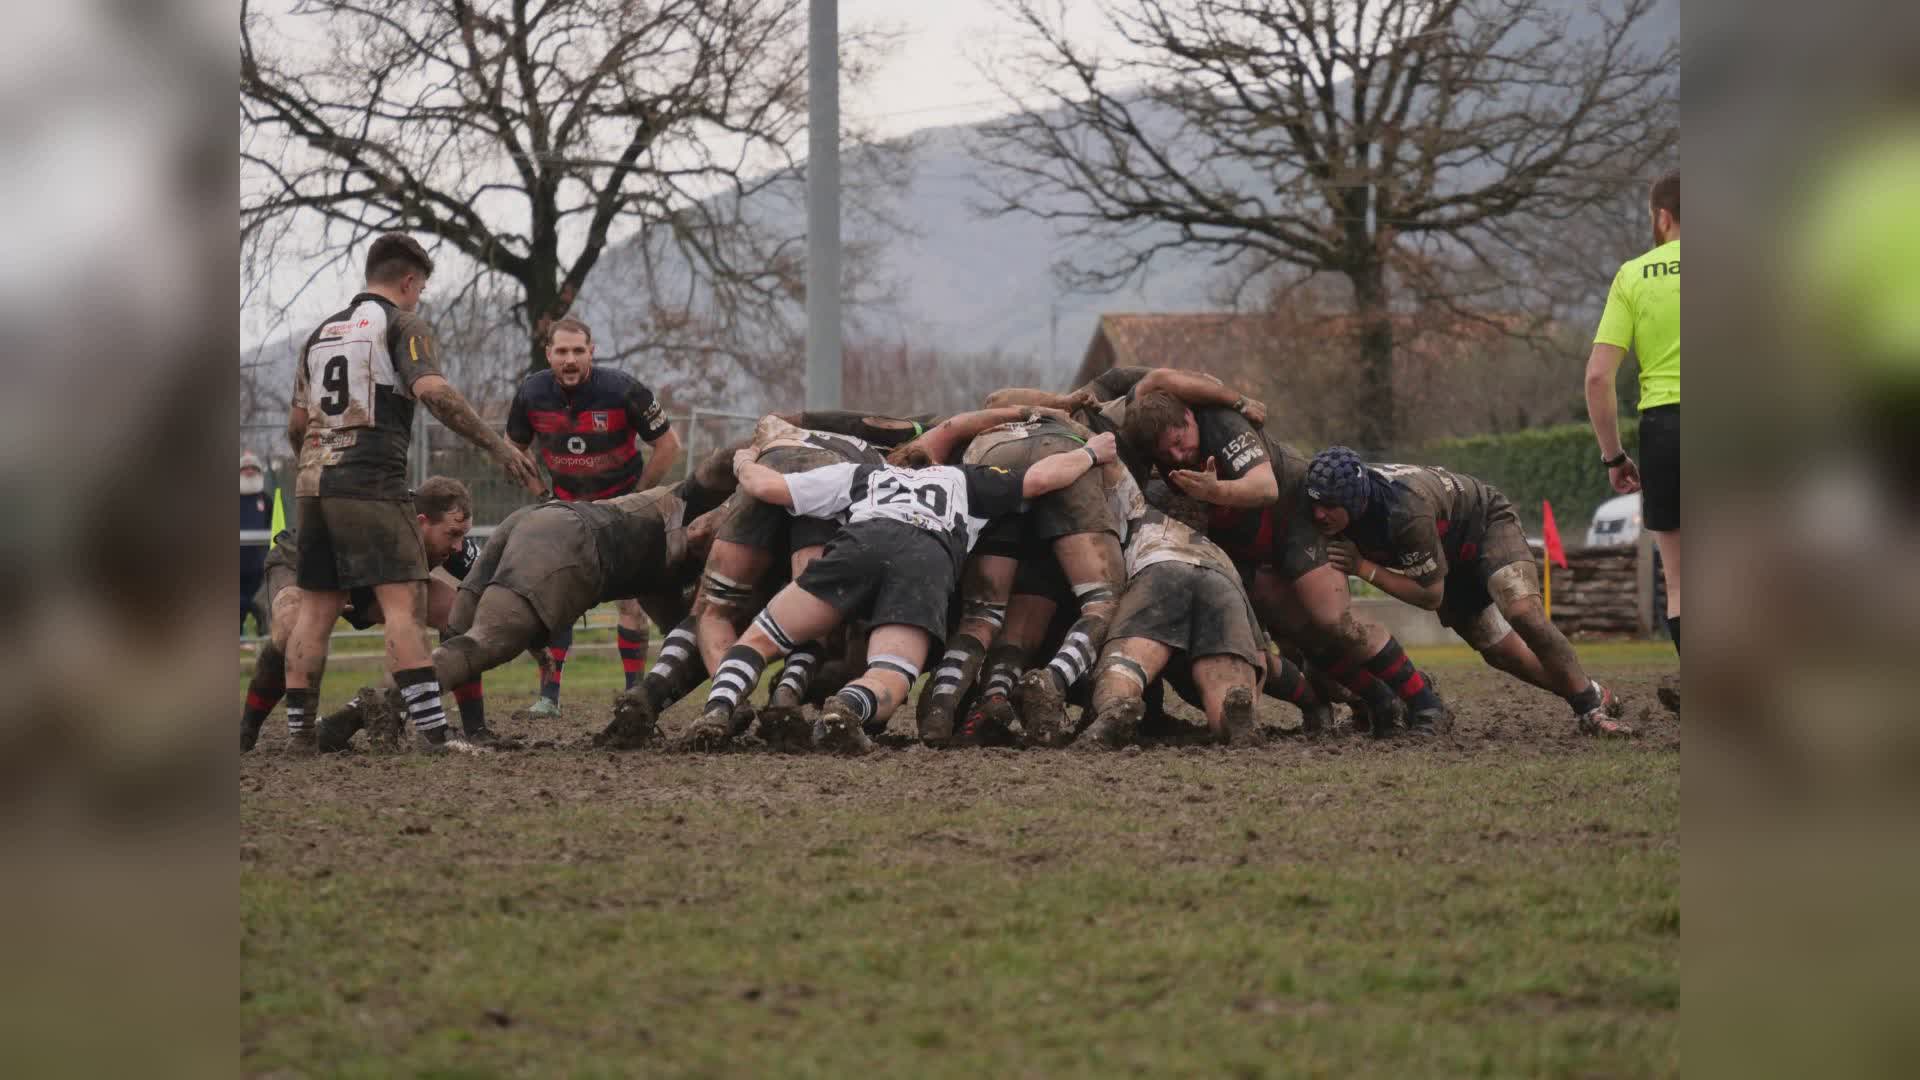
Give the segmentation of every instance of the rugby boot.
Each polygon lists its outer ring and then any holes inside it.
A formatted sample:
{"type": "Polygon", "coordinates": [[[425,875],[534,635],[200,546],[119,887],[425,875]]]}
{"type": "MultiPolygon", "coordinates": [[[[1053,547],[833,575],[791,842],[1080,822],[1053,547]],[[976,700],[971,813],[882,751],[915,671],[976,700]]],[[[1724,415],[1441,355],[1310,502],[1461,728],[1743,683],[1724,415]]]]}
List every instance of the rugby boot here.
{"type": "Polygon", "coordinates": [[[926,689],[917,702],[916,726],[919,739],[930,746],[944,746],[955,737],[956,717],[961,703],[959,694],[934,695],[926,689]]]}
{"type": "Polygon", "coordinates": [[[811,748],[813,724],[804,714],[803,706],[797,703],[774,702],[759,712],[758,737],[772,749],[787,752],[803,752],[811,748]]]}
{"type": "Polygon", "coordinates": [[[1301,714],[1301,733],[1306,736],[1316,737],[1326,734],[1333,726],[1333,706],[1324,700],[1318,700],[1298,707],[1301,714]]]}
{"type": "Polygon", "coordinates": [[[286,756],[309,757],[318,754],[315,732],[310,728],[299,732],[290,733],[287,741],[283,746],[281,753],[286,756]]]}
{"type": "Polygon", "coordinates": [[[1452,731],[1454,716],[1452,710],[1441,698],[1436,680],[1429,674],[1424,676],[1431,694],[1432,704],[1422,708],[1409,708],[1406,724],[1409,732],[1417,736],[1430,737],[1448,734],[1452,731]]]}
{"type": "Polygon", "coordinates": [[[479,755],[491,753],[489,748],[475,744],[448,725],[444,725],[430,732],[422,733],[421,752],[430,755],[452,754],[479,755]]]}
{"type": "Polygon", "coordinates": [[[1064,745],[1072,736],[1064,695],[1058,689],[1046,668],[1035,668],[1022,675],[1018,687],[1020,720],[1026,740],[1030,745],[1050,747],[1064,745]]]}
{"type": "Polygon", "coordinates": [[[260,732],[264,725],[266,717],[262,716],[257,722],[243,717],[241,744],[241,752],[246,753],[252,751],[256,745],[260,732]]]}
{"type": "Polygon", "coordinates": [[[1256,724],[1253,691],[1245,687],[1236,687],[1228,692],[1223,703],[1224,741],[1228,746],[1241,747],[1255,745],[1260,742],[1256,724]]]}
{"type": "Polygon", "coordinates": [[[1611,690],[1595,680],[1594,685],[1601,689],[1601,700],[1599,704],[1578,716],[1577,727],[1582,734],[1605,737],[1632,737],[1636,734],[1633,728],[1617,719],[1623,712],[1621,703],[1611,690]]]}
{"type": "Polygon", "coordinates": [[[592,746],[613,749],[632,749],[654,741],[658,734],[658,718],[651,699],[642,685],[619,692],[614,698],[612,718],[602,731],[593,735],[592,746]]]}
{"type": "Polygon", "coordinates": [[[1145,702],[1138,698],[1124,698],[1111,703],[1097,714],[1094,720],[1071,745],[1075,749],[1119,749],[1131,743],[1137,738],[1141,722],[1146,710],[1145,702]]]}
{"type": "Polygon", "coordinates": [[[1373,738],[1390,738],[1407,715],[1407,706],[1383,683],[1374,681],[1364,694],[1357,695],[1353,710],[1354,725],[1357,729],[1363,725],[1365,729],[1373,738]]]}
{"type": "Polygon", "coordinates": [[[676,744],[678,749],[711,751],[723,748],[731,739],[733,732],[732,719],[728,710],[716,708],[706,711],[683,732],[676,744]]]}
{"type": "Polygon", "coordinates": [[[975,700],[971,707],[967,709],[946,745],[957,748],[976,747],[984,745],[987,732],[987,723],[985,701],[975,700]]]}
{"type": "Polygon", "coordinates": [[[867,754],[874,746],[863,728],[862,723],[844,699],[837,696],[829,699],[822,708],[813,729],[813,741],[816,748],[828,752],[855,755],[867,754]]]}
{"type": "Polygon", "coordinates": [[[366,726],[366,701],[379,692],[375,687],[364,687],[342,707],[326,715],[319,720],[316,733],[317,749],[323,753],[335,753],[347,750],[354,735],[366,726]]]}
{"type": "Polygon", "coordinates": [[[536,698],[535,702],[527,708],[528,716],[533,719],[555,719],[562,715],[558,703],[542,696],[536,698]]]}

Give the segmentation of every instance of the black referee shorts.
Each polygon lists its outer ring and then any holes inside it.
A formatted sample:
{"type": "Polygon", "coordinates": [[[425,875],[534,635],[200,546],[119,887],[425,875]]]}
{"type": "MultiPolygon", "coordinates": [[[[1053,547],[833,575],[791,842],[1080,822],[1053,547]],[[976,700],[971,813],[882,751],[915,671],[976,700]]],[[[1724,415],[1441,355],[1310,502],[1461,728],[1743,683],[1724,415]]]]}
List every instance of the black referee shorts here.
{"type": "Polygon", "coordinates": [[[1680,459],[1680,404],[1650,408],[1641,414],[1639,433],[1639,467],[1642,481],[1643,523],[1646,529],[1657,532],[1677,531],[1680,527],[1681,468],[1680,459]]]}

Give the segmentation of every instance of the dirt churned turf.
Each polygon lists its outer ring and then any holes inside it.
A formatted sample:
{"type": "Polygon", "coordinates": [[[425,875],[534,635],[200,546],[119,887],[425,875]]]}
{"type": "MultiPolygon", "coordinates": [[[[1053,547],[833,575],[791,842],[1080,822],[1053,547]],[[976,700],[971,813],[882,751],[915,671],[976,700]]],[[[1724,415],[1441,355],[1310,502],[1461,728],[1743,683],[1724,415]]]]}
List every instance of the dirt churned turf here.
{"type": "MultiPolygon", "coordinates": [[[[1577,736],[1564,702],[1491,671],[1460,649],[1415,652],[1460,714],[1453,735],[1428,741],[1281,738],[1254,750],[1172,746],[1114,752],[886,749],[861,759],[751,752],[698,755],[577,749],[603,722],[618,664],[581,655],[568,662],[563,718],[529,721],[532,665],[512,666],[486,682],[496,728],[553,746],[481,757],[356,753],[321,759],[280,757],[281,715],[241,766],[242,1069],[252,1075],[444,1076],[789,1075],[1665,1075],[1679,1072],[1679,719],[1656,704],[1655,688],[1677,670],[1667,647],[1582,646],[1594,674],[1625,695],[1643,738],[1603,742],[1577,736]]],[[[340,664],[328,675],[328,704],[350,695],[363,673],[340,664]]],[[[1292,709],[1263,702],[1262,722],[1277,731],[1298,723],[1292,709]]],[[[691,702],[667,714],[669,731],[690,719],[691,702]]]]}

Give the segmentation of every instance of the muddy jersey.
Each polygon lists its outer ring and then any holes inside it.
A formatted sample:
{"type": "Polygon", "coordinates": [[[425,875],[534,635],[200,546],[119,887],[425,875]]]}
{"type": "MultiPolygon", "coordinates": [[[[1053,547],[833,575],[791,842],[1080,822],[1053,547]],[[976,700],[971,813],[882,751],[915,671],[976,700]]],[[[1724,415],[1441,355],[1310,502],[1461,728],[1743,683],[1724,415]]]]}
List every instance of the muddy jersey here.
{"type": "Polygon", "coordinates": [[[987,525],[995,517],[1020,511],[1025,471],[978,465],[940,466],[912,470],[880,465],[835,464],[785,476],[795,515],[841,519],[847,526],[877,519],[900,522],[931,533],[945,544],[956,571],[987,525]]]}
{"type": "MultiPolygon", "coordinates": [[[[1136,387],[1152,369],[1145,367],[1123,367],[1110,369],[1088,383],[1100,400],[1096,405],[1075,410],[1072,415],[1075,420],[1095,434],[1113,434],[1118,438],[1136,387]]],[[[1145,485],[1153,464],[1122,439],[1118,447],[1118,457],[1138,485],[1145,485]]]]}
{"type": "Polygon", "coordinates": [[[299,457],[295,496],[357,497],[400,500],[408,497],[407,460],[415,403],[412,386],[420,377],[439,373],[431,331],[420,317],[373,293],[361,293],[344,309],[329,317],[308,337],[297,362],[291,405],[306,410],[307,426],[299,457]]]}
{"type": "Polygon", "coordinates": [[[632,596],[657,588],[664,575],[669,554],[669,534],[683,527],[686,508],[680,483],[602,500],[558,503],[581,517],[593,538],[602,581],[601,596],[632,596]]]}
{"type": "Polygon", "coordinates": [[[1043,417],[1031,420],[1017,421],[999,425],[978,434],[971,440],[963,454],[963,461],[975,462],[990,449],[1009,443],[1042,436],[1061,436],[1080,442],[1085,442],[1078,432],[1054,419],[1043,417]]]}
{"type": "MultiPolygon", "coordinates": [[[[1292,447],[1274,443],[1263,430],[1255,427],[1241,413],[1230,408],[1208,406],[1194,409],[1201,461],[1213,458],[1220,481],[1239,480],[1263,464],[1271,464],[1282,497],[1303,483],[1308,460],[1292,447]]],[[[1265,551],[1271,547],[1272,507],[1237,508],[1214,506],[1210,508],[1208,532],[1217,544],[1230,551],[1265,551]]]]}
{"type": "Polygon", "coordinates": [[[1124,551],[1129,579],[1151,565],[1171,562],[1216,569],[1236,583],[1240,580],[1230,557],[1204,535],[1157,509],[1148,509],[1132,523],[1124,551]]]}
{"type": "Polygon", "coordinates": [[[1124,397],[1130,397],[1137,385],[1154,369],[1142,366],[1138,367],[1115,367],[1103,372],[1088,384],[1102,403],[1124,397]]]}
{"type": "Polygon", "coordinates": [[[810,411],[799,414],[797,427],[814,431],[852,437],[874,446],[892,449],[911,441],[937,425],[939,418],[929,413],[911,417],[892,417],[848,411],[810,411]]]}
{"type": "Polygon", "coordinates": [[[1486,539],[1489,511],[1496,502],[1504,504],[1504,497],[1475,478],[1454,473],[1438,467],[1390,464],[1369,466],[1369,471],[1380,483],[1374,484],[1374,497],[1365,513],[1348,527],[1346,535],[1365,556],[1424,585],[1444,579],[1450,564],[1468,558],[1486,539]]]}
{"type": "Polygon", "coordinates": [[[635,442],[636,435],[650,443],[666,435],[671,428],[648,387],[621,371],[595,366],[580,386],[571,389],[561,386],[551,369],[533,374],[521,384],[510,409],[506,434],[517,445],[534,446],[552,478],[555,497],[566,501],[603,499],[631,492],[642,473],[645,460],[635,442]]]}

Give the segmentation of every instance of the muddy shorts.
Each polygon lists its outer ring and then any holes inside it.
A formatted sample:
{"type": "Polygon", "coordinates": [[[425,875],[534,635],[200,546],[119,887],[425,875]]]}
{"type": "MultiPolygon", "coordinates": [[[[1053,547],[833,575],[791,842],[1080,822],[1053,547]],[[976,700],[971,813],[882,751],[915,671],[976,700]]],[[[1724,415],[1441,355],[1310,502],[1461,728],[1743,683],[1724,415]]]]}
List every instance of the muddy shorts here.
{"type": "Polygon", "coordinates": [[[1059,605],[1070,607],[1076,610],[1078,606],[1071,585],[1049,545],[1041,545],[1037,550],[1025,553],[1021,556],[1012,587],[1011,594],[1042,596],[1059,605]]]}
{"type": "Polygon", "coordinates": [[[1657,532],[1674,531],[1680,529],[1680,404],[1649,408],[1641,413],[1639,432],[1639,466],[1643,488],[1644,525],[1648,530],[1657,532]]]}
{"type": "MultiPolygon", "coordinates": [[[[286,545],[276,544],[264,564],[262,584],[255,597],[257,603],[265,610],[271,611],[274,597],[287,588],[297,587],[297,553],[289,557],[286,545]]],[[[348,605],[340,615],[354,629],[367,629],[384,621],[371,585],[348,590],[348,605]]]]}
{"type": "Polygon", "coordinates": [[[945,544],[933,534],[901,522],[874,520],[851,525],[840,530],[821,556],[809,564],[795,581],[796,586],[834,607],[845,618],[863,617],[871,625],[904,624],[925,629],[936,642],[945,640],[949,603],[955,587],[955,568],[945,544]]]}
{"type": "Polygon", "coordinates": [[[1261,640],[1251,606],[1239,585],[1219,570],[1178,562],[1161,562],[1146,567],[1130,579],[1110,627],[1108,641],[1135,636],[1153,640],[1193,658],[1232,654],[1257,668],[1261,665],[1261,640]]]}
{"type": "MultiPolygon", "coordinates": [[[[734,504],[716,538],[760,550],[783,553],[827,543],[840,529],[835,521],[791,515],[786,508],[760,502],[737,490],[728,502],[734,504]]],[[[793,474],[829,465],[845,463],[846,458],[835,451],[811,447],[781,446],[763,452],[757,461],[782,474],[793,474]]]]}
{"type": "MultiPolygon", "coordinates": [[[[1078,533],[1106,531],[1118,538],[1122,535],[1110,509],[1102,470],[1095,467],[1067,487],[1032,501],[1025,513],[999,517],[985,528],[975,548],[978,553],[1018,558],[1029,552],[1050,551],[1051,542],[1059,537],[1078,533]]],[[[964,457],[965,463],[999,467],[1016,473],[1053,454],[1080,449],[1085,443],[1071,434],[1044,434],[996,443],[977,451],[971,446],[964,457]]]]}
{"type": "Polygon", "coordinates": [[[526,599],[547,632],[570,625],[599,601],[602,582],[597,547],[585,518],[559,503],[518,509],[497,527],[459,588],[475,600],[487,586],[500,586],[526,599]]]}
{"type": "Polygon", "coordinates": [[[297,498],[297,583],[309,591],[346,591],[365,586],[426,580],[430,569],[411,501],[309,496],[297,498]]]}
{"type": "MultiPolygon", "coordinates": [[[[1532,567],[1537,565],[1513,507],[1499,491],[1489,489],[1487,529],[1478,543],[1463,543],[1450,565],[1444,584],[1443,600],[1438,613],[1443,624],[1465,633],[1495,602],[1489,583],[1495,573],[1507,566],[1517,563],[1532,567]]],[[[1537,569],[1533,577],[1537,589],[1537,569]]]]}

